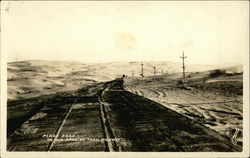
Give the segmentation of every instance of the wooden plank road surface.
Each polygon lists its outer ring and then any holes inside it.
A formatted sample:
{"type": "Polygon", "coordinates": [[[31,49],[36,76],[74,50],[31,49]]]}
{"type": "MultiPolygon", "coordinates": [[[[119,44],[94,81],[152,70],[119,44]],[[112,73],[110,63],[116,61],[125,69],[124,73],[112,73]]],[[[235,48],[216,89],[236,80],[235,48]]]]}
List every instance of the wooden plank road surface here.
{"type": "Polygon", "coordinates": [[[94,95],[84,95],[79,93],[77,96],[61,98],[56,98],[45,106],[13,132],[8,138],[8,150],[11,151],[174,151],[172,152],[181,151],[207,151],[236,152],[242,150],[239,146],[232,144],[230,140],[211,129],[176,112],[160,104],[141,96],[136,95],[124,90],[123,83],[123,79],[117,79],[105,84],[102,88],[98,89],[94,95]]]}

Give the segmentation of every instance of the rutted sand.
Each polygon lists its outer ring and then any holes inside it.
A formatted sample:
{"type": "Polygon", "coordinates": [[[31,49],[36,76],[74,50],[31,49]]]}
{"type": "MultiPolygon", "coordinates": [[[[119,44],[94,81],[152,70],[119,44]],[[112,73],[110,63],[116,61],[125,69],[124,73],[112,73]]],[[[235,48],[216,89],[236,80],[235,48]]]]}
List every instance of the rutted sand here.
{"type": "MultiPolygon", "coordinates": [[[[209,91],[200,89],[192,88],[188,90],[182,88],[177,84],[180,79],[176,78],[174,79],[169,76],[155,76],[157,77],[135,78],[128,78],[125,80],[127,89],[128,90],[136,94],[138,91],[144,94],[144,96],[161,104],[184,115],[201,123],[208,127],[213,129],[222,134],[231,138],[237,129],[240,129],[237,139],[238,143],[242,143],[242,123],[243,109],[242,111],[243,104],[242,95],[236,94],[222,94],[219,90],[209,91]]],[[[242,75],[238,76],[230,77],[223,77],[226,79],[234,78],[238,78],[242,83],[242,75]]],[[[213,79],[217,81],[217,78],[213,79]]]]}

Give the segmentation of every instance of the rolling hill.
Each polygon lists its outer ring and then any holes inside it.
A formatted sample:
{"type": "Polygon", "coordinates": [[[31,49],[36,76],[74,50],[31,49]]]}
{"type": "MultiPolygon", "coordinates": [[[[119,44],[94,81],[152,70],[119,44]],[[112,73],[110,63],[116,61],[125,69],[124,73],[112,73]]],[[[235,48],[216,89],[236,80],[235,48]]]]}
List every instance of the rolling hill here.
{"type": "MultiPolygon", "coordinates": [[[[8,94],[8,99],[11,100],[21,99],[39,96],[42,95],[55,93],[59,91],[69,91],[78,89],[96,82],[102,82],[111,80],[120,77],[124,74],[131,77],[133,73],[135,77],[136,76],[140,76],[141,70],[141,62],[120,62],[98,63],[83,63],[75,61],[56,61],[34,60],[28,60],[26,61],[9,62],[7,66],[8,94]]],[[[144,76],[153,76],[153,67],[156,66],[156,75],[162,75],[162,69],[165,74],[178,73],[182,72],[182,63],[171,62],[165,61],[145,61],[143,67],[144,65],[144,76]]],[[[204,65],[192,65],[186,64],[186,72],[199,72],[204,71],[211,70],[216,68],[216,66],[204,65]]],[[[239,68],[231,67],[226,69],[232,71],[238,70],[237,72],[241,69],[239,68]]]]}

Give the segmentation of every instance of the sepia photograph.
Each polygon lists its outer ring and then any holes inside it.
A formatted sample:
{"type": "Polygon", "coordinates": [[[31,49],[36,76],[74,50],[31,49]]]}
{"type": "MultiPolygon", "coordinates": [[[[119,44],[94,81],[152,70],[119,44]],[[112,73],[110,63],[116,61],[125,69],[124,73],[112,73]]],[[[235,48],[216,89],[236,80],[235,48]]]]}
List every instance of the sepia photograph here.
{"type": "Polygon", "coordinates": [[[100,157],[112,152],[118,153],[114,157],[125,157],[131,154],[138,154],[142,157],[166,157],[179,155],[188,157],[192,154],[201,154],[200,157],[230,157],[249,157],[249,67],[249,1],[71,1],[1,1],[1,8],[1,153],[2,157],[13,157],[24,154],[60,153],[56,156],[72,156],[76,154],[81,156],[100,157]]]}

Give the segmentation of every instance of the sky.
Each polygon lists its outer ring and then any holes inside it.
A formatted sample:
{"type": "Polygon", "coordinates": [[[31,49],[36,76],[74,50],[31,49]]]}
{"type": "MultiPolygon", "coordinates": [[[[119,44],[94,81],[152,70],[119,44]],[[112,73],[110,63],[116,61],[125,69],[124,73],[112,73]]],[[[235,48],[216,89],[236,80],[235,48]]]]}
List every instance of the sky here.
{"type": "Polygon", "coordinates": [[[191,63],[212,65],[217,64],[231,63],[240,64],[248,52],[249,37],[249,10],[247,1],[199,1],[160,1],[156,2],[152,1],[92,1],[42,1],[2,1],[2,26],[1,30],[3,34],[2,42],[4,53],[7,53],[7,61],[24,60],[75,60],[83,62],[103,62],[126,61],[172,61],[181,62],[180,56],[185,52],[187,62],[191,63]]]}

